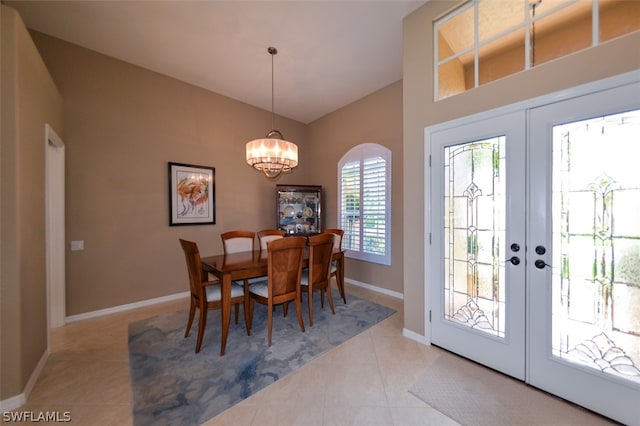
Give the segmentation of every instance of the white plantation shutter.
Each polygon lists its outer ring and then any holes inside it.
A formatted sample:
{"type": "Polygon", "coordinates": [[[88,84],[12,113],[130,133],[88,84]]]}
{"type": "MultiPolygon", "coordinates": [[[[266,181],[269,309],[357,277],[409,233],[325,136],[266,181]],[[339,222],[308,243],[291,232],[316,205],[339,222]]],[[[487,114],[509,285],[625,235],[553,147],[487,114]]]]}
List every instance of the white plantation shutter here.
{"type": "Polygon", "coordinates": [[[360,208],[360,183],[361,179],[360,168],[360,161],[353,161],[346,164],[341,167],[341,176],[339,188],[342,188],[340,202],[339,223],[338,227],[345,231],[342,241],[342,247],[346,250],[359,250],[360,244],[360,219],[361,215],[360,208]]]}
{"type": "Polygon", "coordinates": [[[347,251],[345,256],[383,264],[390,265],[390,256],[391,156],[390,150],[378,144],[367,143],[355,147],[345,154],[338,164],[339,208],[338,216],[339,220],[338,226],[345,231],[342,241],[342,247],[347,251]]]}

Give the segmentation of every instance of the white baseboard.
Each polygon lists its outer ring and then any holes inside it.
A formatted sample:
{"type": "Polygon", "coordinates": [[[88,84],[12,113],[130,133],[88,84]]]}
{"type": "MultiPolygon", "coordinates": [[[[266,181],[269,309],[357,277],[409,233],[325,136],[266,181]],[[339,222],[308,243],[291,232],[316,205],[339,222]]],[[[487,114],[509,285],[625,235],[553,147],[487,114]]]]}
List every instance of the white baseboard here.
{"type": "MultiPolygon", "coordinates": [[[[403,300],[404,298],[402,293],[392,291],[365,283],[361,282],[351,279],[345,278],[345,282],[359,287],[365,288],[369,290],[391,296],[392,297],[403,300]]],[[[405,328],[403,328],[402,332],[403,336],[415,341],[421,344],[429,346],[431,343],[429,338],[425,336],[405,328]]]]}
{"type": "Polygon", "coordinates": [[[70,323],[92,318],[98,317],[114,313],[125,311],[142,307],[150,306],[155,304],[162,303],[179,299],[189,297],[189,291],[175,294],[132,303],[99,310],[66,317],[66,323],[70,323]]]}
{"type": "Polygon", "coordinates": [[[34,387],[36,382],[45,366],[47,360],[50,354],[48,347],[42,356],[31,375],[24,389],[23,393],[0,401],[0,412],[14,410],[25,404],[30,394],[34,387]]]}
{"type": "Polygon", "coordinates": [[[369,284],[357,281],[349,278],[345,278],[344,280],[346,284],[347,283],[360,287],[376,292],[380,293],[399,299],[403,300],[403,294],[401,293],[382,288],[369,284]]]}
{"type": "Polygon", "coordinates": [[[425,336],[422,335],[408,329],[404,328],[403,328],[402,332],[403,336],[415,341],[424,345],[430,346],[430,339],[425,336]]]}

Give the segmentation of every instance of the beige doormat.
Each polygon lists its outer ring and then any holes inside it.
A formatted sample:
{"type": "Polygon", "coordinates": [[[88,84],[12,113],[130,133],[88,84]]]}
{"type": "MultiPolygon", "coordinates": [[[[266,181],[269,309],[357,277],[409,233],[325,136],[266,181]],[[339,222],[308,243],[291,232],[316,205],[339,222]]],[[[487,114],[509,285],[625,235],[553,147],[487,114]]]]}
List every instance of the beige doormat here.
{"type": "Polygon", "coordinates": [[[431,365],[409,391],[423,401],[462,425],[476,426],[487,425],[495,426],[532,425],[610,425],[614,423],[598,415],[529,386],[521,382],[465,359],[445,352],[431,365]]]}

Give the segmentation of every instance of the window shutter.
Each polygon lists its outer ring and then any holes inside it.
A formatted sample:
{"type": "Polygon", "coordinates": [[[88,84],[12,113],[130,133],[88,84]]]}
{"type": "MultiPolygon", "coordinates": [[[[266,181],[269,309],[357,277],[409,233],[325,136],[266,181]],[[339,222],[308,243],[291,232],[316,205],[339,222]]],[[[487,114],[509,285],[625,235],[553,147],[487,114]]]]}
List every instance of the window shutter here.
{"type": "Polygon", "coordinates": [[[385,251],[386,205],[385,199],[386,195],[386,163],[384,159],[380,157],[364,158],[363,171],[363,206],[362,210],[363,220],[363,235],[364,243],[362,249],[364,252],[384,255],[385,251]]]}
{"type": "Polygon", "coordinates": [[[390,218],[391,210],[390,206],[391,170],[391,151],[380,145],[367,143],[358,146],[349,151],[339,162],[338,169],[339,198],[338,225],[344,231],[342,246],[346,251],[346,256],[362,260],[390,265],[390,218]]]}
{"type": "Polygon", "coordinates": [[[343,248],[349,250],[359,250],[360,220],[360,161],[353,161],[345,164],[342,168],[341,177],[341,209],[340,226],[344,231],[342,243],[343,248]]]}

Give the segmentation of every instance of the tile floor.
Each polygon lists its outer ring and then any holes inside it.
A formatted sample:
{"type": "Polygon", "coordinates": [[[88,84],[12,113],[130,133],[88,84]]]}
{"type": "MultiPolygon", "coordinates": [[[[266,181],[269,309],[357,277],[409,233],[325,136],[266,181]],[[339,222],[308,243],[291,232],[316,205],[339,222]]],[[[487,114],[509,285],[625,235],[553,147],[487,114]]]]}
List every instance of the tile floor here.
{"type": "MultiPolygon", "coordinates": [[[[428,365],[444,352],[439,348],[425,346],[402,336],[402,301],[391,297],[353,286],[347,286],[347,292],[395,308],[398,313],[316,359],[265,389],[208,421],[205,425],[306,425],[457,425],[455,422],[407,392],[428,365]]],[[[188,308],[188,299],[170,302],[70,324],[52,331],[52,353],[26,404],[17,410],[35,412],[52,411],[69,412],[74,425],[132,425],[127,341],[128,323],[170,311],[188,308]]]]}

